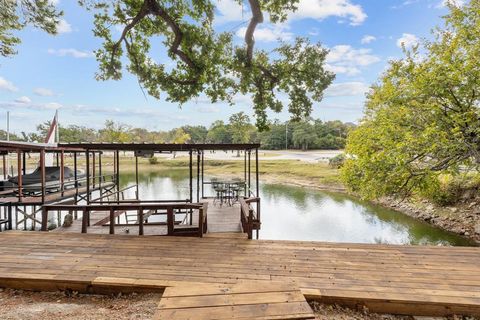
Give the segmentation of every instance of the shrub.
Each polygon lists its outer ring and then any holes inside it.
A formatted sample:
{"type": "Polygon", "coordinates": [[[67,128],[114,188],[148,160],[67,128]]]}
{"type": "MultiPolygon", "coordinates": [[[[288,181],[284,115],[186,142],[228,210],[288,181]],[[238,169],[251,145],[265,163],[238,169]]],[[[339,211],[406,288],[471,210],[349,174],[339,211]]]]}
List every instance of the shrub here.
{"type": "Polygon", "coordinates": [[[332,158],[329,159],[329,167],[330,165],[333,169],[334,168],[338,169],[342,167],[345,161],[345,157],[346,158],[344,153],[341,153],[332,158]]]}
{"type": "Polygon", "coordinates": [[[158,164],[158,158],[153,155],[149,158],[148,159],[149,163],[153,165],[156,164],[158,164]]]}

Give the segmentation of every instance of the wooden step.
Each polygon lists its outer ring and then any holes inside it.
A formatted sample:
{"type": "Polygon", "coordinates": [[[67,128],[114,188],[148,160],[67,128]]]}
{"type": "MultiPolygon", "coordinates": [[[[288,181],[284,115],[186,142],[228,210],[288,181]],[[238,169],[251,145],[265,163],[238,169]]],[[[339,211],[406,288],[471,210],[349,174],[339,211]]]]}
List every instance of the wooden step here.
{"type": "Polygon", "coordinates": [[[315,319],[313,312],[299,289],[279,283],[271,283],[267,285],[253,281],[229,285],[202,285],[196,288],[189,286],[182,286],[170,287],[166,289],[159,304],[158,309],[154,317],[155,320],[184,320],[193,319],[197,320],[230,319],[272,320],[277,319],[315,319]]]}

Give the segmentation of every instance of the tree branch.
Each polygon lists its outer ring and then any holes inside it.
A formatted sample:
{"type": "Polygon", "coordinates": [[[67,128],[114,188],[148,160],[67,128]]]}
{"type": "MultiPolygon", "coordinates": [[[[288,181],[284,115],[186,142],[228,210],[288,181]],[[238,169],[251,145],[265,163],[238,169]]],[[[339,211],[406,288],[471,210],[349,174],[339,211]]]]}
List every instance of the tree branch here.
{"type": "Polygon", "coordinates": [[[245,35],[245,41],[247,45],[247,58],[246,65],[251,67],[253,58],[253,50],[255,42],[253,36],[256,28],[258,24],[263,23],[264,20],[259,1],[257,0],[249,0],[249,2],[252,14],[252,18],[247,28],[245,35]]]}

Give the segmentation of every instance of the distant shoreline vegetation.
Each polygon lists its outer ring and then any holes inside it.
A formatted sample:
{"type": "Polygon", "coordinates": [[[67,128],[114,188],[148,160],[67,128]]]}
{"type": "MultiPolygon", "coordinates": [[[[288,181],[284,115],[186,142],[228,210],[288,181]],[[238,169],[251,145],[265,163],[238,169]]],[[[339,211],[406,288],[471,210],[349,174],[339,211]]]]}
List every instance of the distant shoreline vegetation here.
{"type": "MultiPolygon", "coordinates": [[[[330,121],[323,121],[311,118],[307,120],[295,122],[290,121],[286,122],[275,121],[271,123],[269,130],[261,132],[251,123],[249,117],[241,111],[231,116],[228,122],[217,120],[208,127],[200,125],[195,126],[187,125],[165,131],[152,131],[142,128],[138,128],[109,120],[105,122],[104,127],[98,130],[84,126],[74,125],[60,125],[59,135],[61,142],[124,142],[180,143],[261,143],[263,149],[271,150],[292,149],[310,150],[317,149],[326,149],[335,150],[344,149],[348,132],[355,128],[354,123],[345,123],[338,120],[330,121]]],[[[36,132],[28,133],[24,132],[20,134],[10,133],[10,140],[15,141],[43,142],[50,126],[50,122],[45,122],[37,125],[36,132]]],[[[6,134],[5,130],[0,130],[0,140],[6,140],[6,134]]]]}

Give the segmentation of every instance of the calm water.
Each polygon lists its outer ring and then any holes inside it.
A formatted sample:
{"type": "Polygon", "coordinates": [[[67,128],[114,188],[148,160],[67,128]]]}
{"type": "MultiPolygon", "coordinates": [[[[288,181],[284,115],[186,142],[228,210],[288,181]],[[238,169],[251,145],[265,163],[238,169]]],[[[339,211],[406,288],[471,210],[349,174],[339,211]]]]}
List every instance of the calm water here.
{"type": "MultiPolygon", "coordinates": [[[[337,242],[372,243],[405,244],[420,244],[473,245],[473,242],[454,234],[446,232],[392,210],[371,204],[343,194],[324,192],[303,188],[289,186],[269,184],[260,184],[260,193],[262,204],[262,229],[259,234],[261,239],[328,241],[337,242]]],[[[181,170],[171,170],[167,172],[156,172],[140,176],[140,198],[145,199],[188,199],[188,176],[186,172],[181,170]]],[[[124,174],[121,178],[121,186],[134,184],[134,176],[124,174]]]]}

